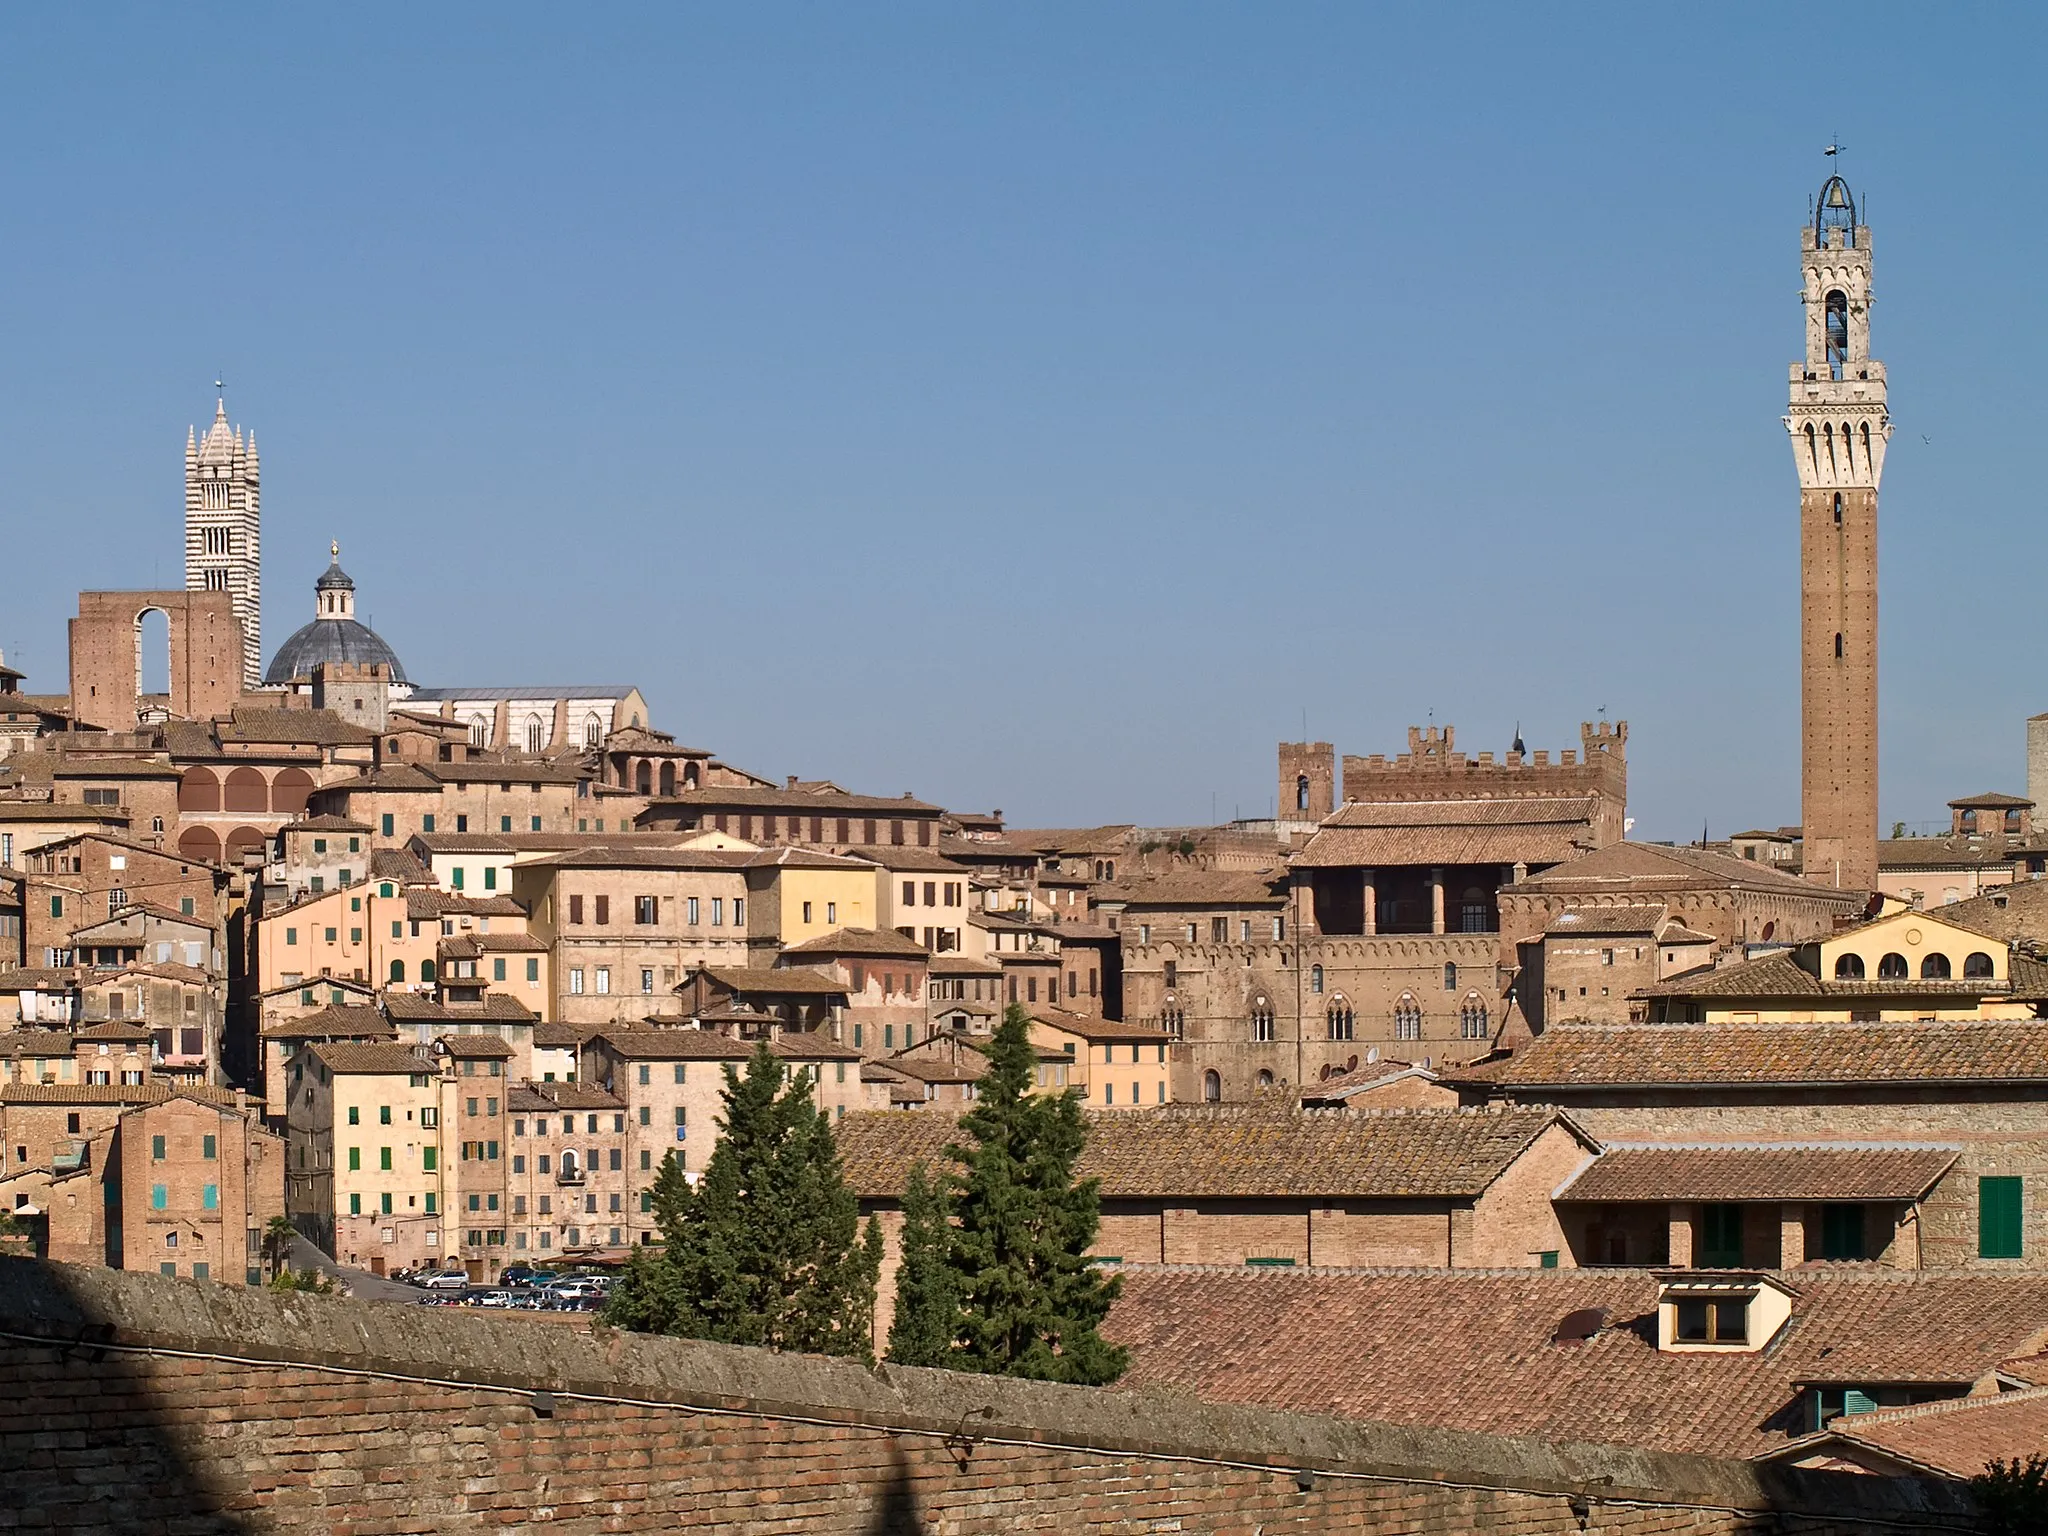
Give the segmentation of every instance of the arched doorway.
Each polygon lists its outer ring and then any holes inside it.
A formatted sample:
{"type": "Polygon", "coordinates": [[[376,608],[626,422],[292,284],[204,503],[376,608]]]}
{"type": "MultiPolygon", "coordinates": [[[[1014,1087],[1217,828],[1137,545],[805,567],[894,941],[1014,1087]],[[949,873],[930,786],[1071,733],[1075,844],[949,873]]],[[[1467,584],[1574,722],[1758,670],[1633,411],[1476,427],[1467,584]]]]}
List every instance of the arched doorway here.
{"type": "Polygon", "coordinates": [[[664,761],[659,770],[659,793],[665,797],[672,797],[675,793],[675,768],[673,763],[664,761]]]}
{"type": "Polygon", "coordinates": [[[245,826],[238,827],[228,834],[224,848],[224,861],[229,868],[238,868],[242,866],[246,857],[252,854],[262,855],[267,841],[262,831],[245,826]]]}

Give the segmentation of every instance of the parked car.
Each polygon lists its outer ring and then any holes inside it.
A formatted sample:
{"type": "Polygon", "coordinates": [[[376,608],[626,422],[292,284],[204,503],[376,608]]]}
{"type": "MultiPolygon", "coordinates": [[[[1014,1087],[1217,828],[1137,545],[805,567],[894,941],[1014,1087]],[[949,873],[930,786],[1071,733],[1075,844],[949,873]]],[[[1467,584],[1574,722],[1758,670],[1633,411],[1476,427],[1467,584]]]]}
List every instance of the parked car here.
{"type": "Polygon", "coordinates": [[[430,1271],[417,1277],[412,1283],[424,1289],[433,1290],[467,1290],[471,1283],[467,1272],[460,1270],[430,1271]]]}
{"type": "Polygon", "coordinates": [[[500,1273],[500,1283],[506,1287],[517,1288],[525,1288],[541,1282],[547,1278],[546,1273],[529,1265],[516,1263],[508,1266],[500,1273]]]}
{"type": "Polygon", "coordinates": [[[469,1291],[464,1295],[465,1304],[482,1308],[510,1308],[513,1304],[513,1293],[503,1288],[487,1288],[469,1291]]]}

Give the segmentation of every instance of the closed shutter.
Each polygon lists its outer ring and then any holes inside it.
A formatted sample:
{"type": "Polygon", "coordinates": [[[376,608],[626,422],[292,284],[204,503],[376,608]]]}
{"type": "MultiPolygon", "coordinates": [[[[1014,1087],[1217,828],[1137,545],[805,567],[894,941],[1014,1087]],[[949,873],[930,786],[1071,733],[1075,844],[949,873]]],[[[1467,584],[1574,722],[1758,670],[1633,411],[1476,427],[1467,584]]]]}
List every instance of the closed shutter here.
{"type": "Polygon", "coordinates": [[[2012,1176],[1987,1176],[1979,1178],[1979,1257],[1989,1259],[2021,1258],[2023,1254],[2022,1231],[2022,1179],[2012,1176]]]}

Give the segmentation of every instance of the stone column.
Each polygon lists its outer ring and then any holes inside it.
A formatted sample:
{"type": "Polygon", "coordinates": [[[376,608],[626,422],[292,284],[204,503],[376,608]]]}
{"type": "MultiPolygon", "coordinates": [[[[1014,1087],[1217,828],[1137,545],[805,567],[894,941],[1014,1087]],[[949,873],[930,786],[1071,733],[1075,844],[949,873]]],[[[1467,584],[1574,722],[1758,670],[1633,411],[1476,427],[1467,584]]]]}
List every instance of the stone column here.
{"type": "Polygon", "coordinates": [[[1431,933],[1439,935],[1445,933],[1445,902],[1444,871],[1441,867],[1432,867],[1429,874],[1431,907],[1431,933]]]}
{"type": "Polygon", "coordinates": [[[1377,923],[1376,870],[1368,868],[1362,872],[1362,933],[1369,936],[1377,933],[1377,923]]]}

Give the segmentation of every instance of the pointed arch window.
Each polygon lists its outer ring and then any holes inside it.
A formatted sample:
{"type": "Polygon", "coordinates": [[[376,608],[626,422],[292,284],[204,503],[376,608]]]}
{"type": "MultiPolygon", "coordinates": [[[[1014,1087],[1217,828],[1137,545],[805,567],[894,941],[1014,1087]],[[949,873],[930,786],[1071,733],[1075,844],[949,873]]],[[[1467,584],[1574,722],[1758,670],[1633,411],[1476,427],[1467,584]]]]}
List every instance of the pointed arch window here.
{"type": "Polygon", "coordinates": [[[1404,992],[1394,1008],[1394,1035],[1397,1040],[1419,1040],[1422,1035],[1422,1011],[1413,993],[1404,992]]]}
{"type": "Polygon", "coordinates": [[[1355,1014],[1348,1002],[1341,994],[1334,998],[1326,1011],[1327,1038],[1332,1041],[1352,1041],[1355,1037],[1355,1014]]]}
{"type": "Polygon", "coordinates": [[[471,747],[480,748],[488,746],[488,726],[484,717],[476,716],[471,719],[469,726],[469,739],[471,747]]]}
{"type": "Polygon", "coordinates": [[[1460,1038],[1468,1040],[1484,1040],[1490,1038],[1489,1016],[1486,1002],[1476,992],[1468,993],[1460,1009],[1460,1038]]]}
{"type": "Polygon", "coordinates": [[[542,751],[545,740],[541,717],[536,713],[527,718],[525,729],[526,751],[536,755],[542,751]]]}

